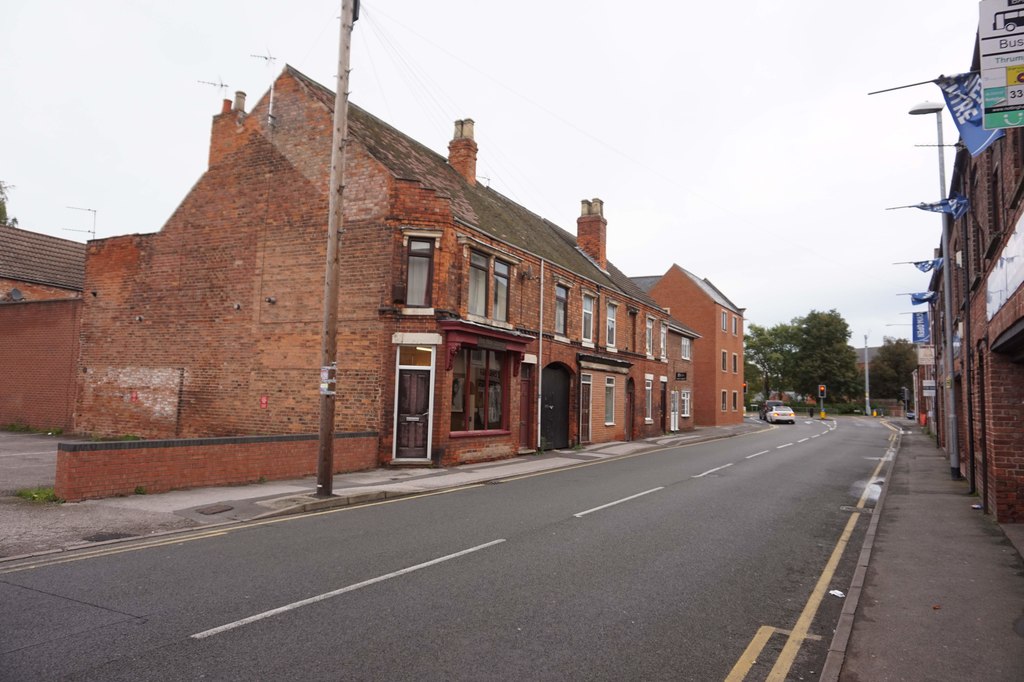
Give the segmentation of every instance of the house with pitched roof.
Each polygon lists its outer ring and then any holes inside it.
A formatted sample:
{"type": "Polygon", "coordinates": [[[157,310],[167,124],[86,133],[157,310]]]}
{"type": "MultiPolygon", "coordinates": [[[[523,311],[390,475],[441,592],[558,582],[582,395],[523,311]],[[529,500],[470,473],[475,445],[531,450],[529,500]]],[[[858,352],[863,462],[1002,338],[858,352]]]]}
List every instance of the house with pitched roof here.
{"type": "Polygon", "coordinates": [[[72,424],[78,344],[78,327],[84,276],[85,244],[0,224],[0,359],[0,425],[14,424],[41,430],[69,429],[72,424]]]}
{"type": "Polygon", "coordinates": [[[698,276],[674,263],[664,275],[632,278],[634,282],[657,302],[674,316],[682,319],[700,335],[702,341],[694,346],[695,393],[693,400],[693,411],[697,426],[718,426],[742,423],[744,416],[744,340],[743,322],[745,310],[737,306],[709,280],[698,276]]]}
{"type": "MultiPolygon", "coordinates": [[[[670,314],[613,264],[606,253],[607,222],[601,199],[583,200],[574,235],[477,181],[474,120],[458,120],[444,156],[357,107],[349,105],[340,265],[336,430],[373,443],[371,456],[336,460],[338,470],[381,465],[449,464],[506,458],[525,451],[645,437],[668,430],[671,396],[693,380],[669,371],[670,314]]],[[[213,119],[208,169],[158,233],[95,240],[89,243],[83,320],[76,430],[98,434],[131,433],[150,439],[299,435],[317,433],[319,362],[334,93],[288,66],[248,113],[242,92],[213,119]]],[[[676,323],[673,338],[697,338],[693,329],[676,323]]],[[[314,463],[315,442],[300,457],[314,463]]]]}

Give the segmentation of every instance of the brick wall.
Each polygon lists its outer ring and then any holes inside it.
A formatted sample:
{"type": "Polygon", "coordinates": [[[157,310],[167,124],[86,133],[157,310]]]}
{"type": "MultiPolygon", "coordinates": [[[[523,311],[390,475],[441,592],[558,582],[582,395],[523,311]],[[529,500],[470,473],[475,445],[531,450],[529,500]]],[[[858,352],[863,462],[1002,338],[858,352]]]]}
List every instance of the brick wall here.
{"type": "MultiPolygon", "coordinates": [[[[281,480],[309,476],[317,473],[318,439],[315,435],[292,436],[71,444],[60,443],[58,447],[55,493],[67,501],[74,501],[132,494],[141,487],[147,494],[185,488],[253,483],[262,480],[281,480]]],[[[334,473],[371,469],[376,466],[377,434],[361,433],[336,437],[334,443],[334,473]]]]}
{"type": "Polygon", "coordinates": [[[78,329],[82,303],[81,299],[70,299],[0,305],[0,425],[18,424],[41,430],[58,429],[71,430],[76,378],[75,368],[78,351],[78,329]]]}
{"type": "Polygon", "coordinates": [[[672,315],[700,334],[701,338],[693,341],[693,413],[696,426],[716,426],[742,423],[743,417],[743,317],[727,310],[727,330],[721,329],[721,313],[724,308],[715,302],[677,266],[673,266],[651,289],[650,295],[663,306],[671,309],[672,315]],[[738,392],[739,410],[732,410],[732,392],[738,392]],[[727,411],[721,410],[721,393],[724,389],[727,394],[727,411]],[[722,372],[721,353],[725,349],[727,356],[727,370],[722,372]],[[736,335],[732,334],[732,319],[734,315],[739,318],[736,335]],[[732,372],[732,354],[737,354],[738,372],[732,372]]]}

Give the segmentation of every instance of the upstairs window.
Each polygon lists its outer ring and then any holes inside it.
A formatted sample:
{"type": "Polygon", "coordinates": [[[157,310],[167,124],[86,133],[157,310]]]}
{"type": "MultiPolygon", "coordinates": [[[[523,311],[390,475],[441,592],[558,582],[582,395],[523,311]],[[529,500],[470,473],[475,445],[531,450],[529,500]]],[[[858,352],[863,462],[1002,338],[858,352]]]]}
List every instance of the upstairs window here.
{"type": "Polygon", "coordinates": [[[732,320],[732,332],[733,336],[738,335],[738,317],[733,315],[732,320]]]}
{"type": "Polygon", "coordinates": [[[583,306],[582,313],[582,340],[588,342],[593,342],[593,330],[595,297],[589,294],[583,294],[582,302],[583,306]]]}
{"type": "Polygon", "coordinates": [[[430,307],[431,301],[433,258],[433,251],[434,241],[430,239],[410,239],[408,243],[407,256],[407,280],[406,305],[417,307],[430,307]]]}
{"type": "Polygon", "coordinates": [[[492,314],[493,319],[499,321],[507,321],[508,317],[509,283],[509,278],[510,268],[509,264],[499,260],[495,260],[494,265],[493,283],[494,294],[492,314]]]}
{"type": "Polygon", "coordinates": [[[723,350],[721,352],[721,369],[723,372],[727,371],[727,362],[728,356],[727,351],[723,350]]]}
{"type": "Polygon", "coordinates": [[[738,355],[734,353],[732,356],[732,370],[733,374],[738,373],[738,355]]]}
{"type": "Polygon", "coordinates": [[[653,318],[648,317],[646,320],[645,345],[645,351],[648,356],[653,356],[653,345],[654,341],[653,336],[654,322],[653,318]]]}
{"type": "Polygon", "coordinates": [[[723,310],[721,313],[721,329],[726,332],[728,328],[727,325],[727,321],[728,317],[727,312],[723,310]]]}
{"type": "Polygon", "coordinates": [[[470,272],[468,314],[485,317],[486,313],[489,263],[489,259],[486,255],[473,251],[470,258],[470,272]]]}
{"type": "Polygon", "coordinates": [[[567,316],[567,310],[568,288],[562,285],[556,285],[555,290],[555,333],[564,336],[567,334],[566,326],[567,316]]]}
{"type": "Polygon", "coordinates": [[[668,358],[668,325],[662,322],[660,333],[660,352],[662,360],[668,358]]]}
{"type": "Polygon", "coordinates": [[[685,360],[690,360],[692,347],[691,346],[691,339],[688,337],[683,337],[681,340],[681,358],[685,360]]]}
{"type": "Polygon", "coordinates": [[[616,345],[616,337],[617,313],[618,305],[613,303],[608,303],[606,314],[606,335],[605,340],[608,347],[614,348],[616,345]]]}

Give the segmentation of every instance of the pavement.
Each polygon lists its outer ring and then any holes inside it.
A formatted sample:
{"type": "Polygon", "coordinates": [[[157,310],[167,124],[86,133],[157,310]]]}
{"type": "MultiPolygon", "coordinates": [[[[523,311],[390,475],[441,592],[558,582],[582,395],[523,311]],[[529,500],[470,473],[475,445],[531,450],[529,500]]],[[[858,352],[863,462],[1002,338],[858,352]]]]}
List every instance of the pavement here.
{"type": "MultiPolygon", "coordinates": [[[[894,456],[882,475],[882,495],[876,503],[821,680],[855,682],[898,680],[1024,680],[1024,524],[999,525],[977,508],[981,498],[969,493],[969,482],[950,480],[948,458],[918,426],[892,419],[892,426],[902,430],[894,456]]],[[[35,504],[13,496],[15,488],[53,485],[57,439],[46,435],[0,433],[0,567],[30,556],[48,555],[93,545],[257,519],[434,492],[667,447],[732,437],[768,427],[749,417],[739,426],[699,428],[693,432],[630,442],[619,442],[441,469],[383,469],[334,476],[332,498],[315,497],[315,477],[250,485],[194,489],[62,504],[35,504]]]]}

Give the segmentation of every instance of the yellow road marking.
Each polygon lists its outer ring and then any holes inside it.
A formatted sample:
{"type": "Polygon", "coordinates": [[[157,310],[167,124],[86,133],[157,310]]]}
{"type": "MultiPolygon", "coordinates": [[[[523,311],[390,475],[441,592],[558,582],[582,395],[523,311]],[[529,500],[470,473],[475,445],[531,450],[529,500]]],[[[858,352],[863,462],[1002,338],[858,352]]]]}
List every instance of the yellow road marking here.
{"type": "MultiPolygon", "coordinates": [[[[800,648],[805,640],[815,640],[821,638],[808,634],[818,609],[861,514],[853,514],[849,519],[834,549],[793,629],[787,632],[770,626],[761,626],[738,660],[727,678],[725,682],[739,682],[744,679],[774,632],[784,632],[788,635],[787,641],[767,678],[769,682],[784,682],[800,648]]],[[[856,509],[863,509],[868,496],[868,485],[864,490],[856,505],[856,509]]],[[[880,460],[871,476],[871,480],[876,478],[885,462],[880,460]]]]}

